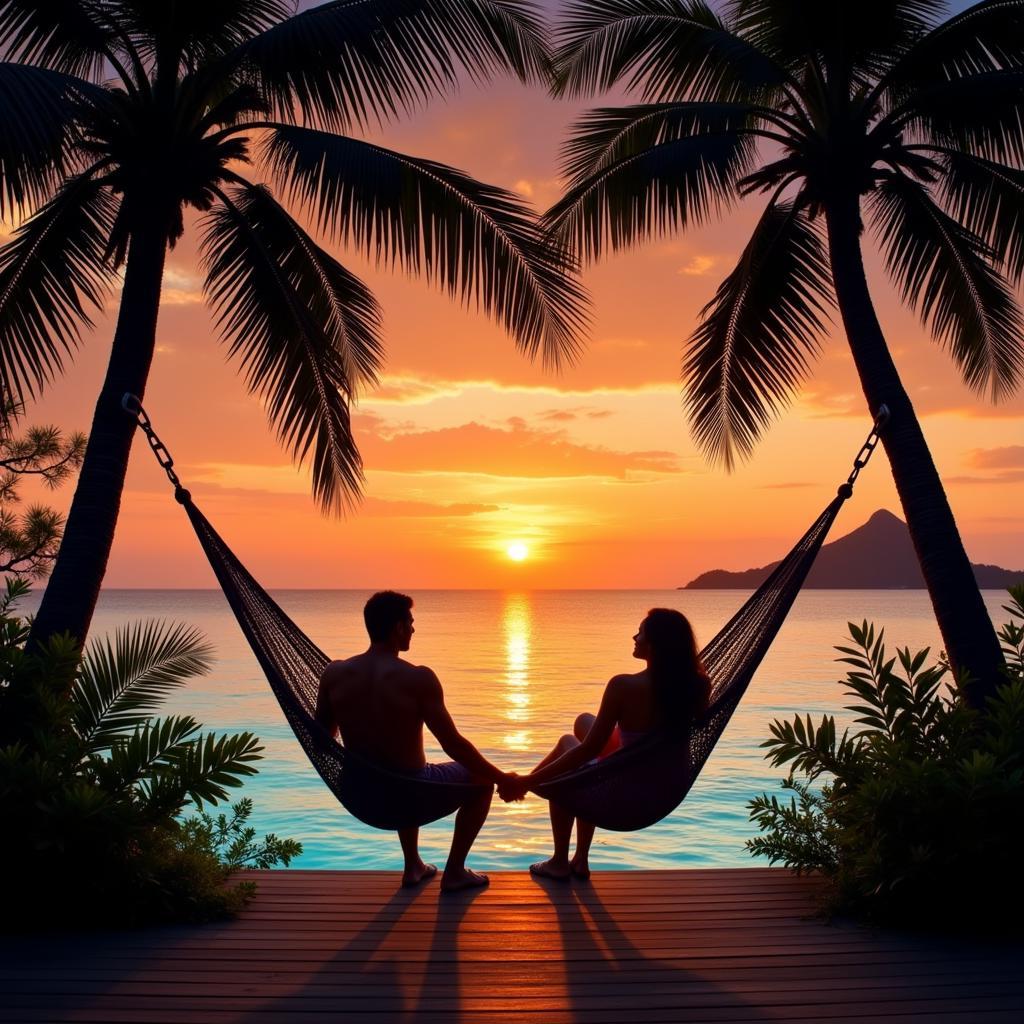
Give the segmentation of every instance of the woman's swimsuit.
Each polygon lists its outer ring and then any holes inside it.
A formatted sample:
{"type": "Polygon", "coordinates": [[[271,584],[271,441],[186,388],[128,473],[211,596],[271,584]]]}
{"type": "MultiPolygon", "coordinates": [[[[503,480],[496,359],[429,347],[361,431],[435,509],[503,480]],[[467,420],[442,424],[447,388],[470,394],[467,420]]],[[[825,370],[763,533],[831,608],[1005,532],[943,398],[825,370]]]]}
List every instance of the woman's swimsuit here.
{"type": "Polygon", "coordinates": [[[622,749],[649,735],[651,730],[626,730],[617,725],[609,743],[599,756],[591,760],[588,764],[595,764],[622,749]]]}
{"type": "Polygon", "coordinates": [[[621,746],[625,747],[649,735],[650,730],[626,730],[619,727],[618,731],[621,742],[621,746]]]}

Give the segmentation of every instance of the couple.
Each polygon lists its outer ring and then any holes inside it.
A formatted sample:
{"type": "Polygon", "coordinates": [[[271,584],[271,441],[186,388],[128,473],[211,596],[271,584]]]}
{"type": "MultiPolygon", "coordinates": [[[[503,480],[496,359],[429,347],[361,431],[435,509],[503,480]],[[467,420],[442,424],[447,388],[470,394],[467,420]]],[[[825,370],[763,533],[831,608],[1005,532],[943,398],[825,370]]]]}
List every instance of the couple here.
{"type": "MultiPolygon", "coordinates": [[[[316,720],[350,749],[385,767],[442,782],[495,783],[504,801],[521,800],[530,788],[608,754],[655,730],[684,727],[707,708],[711,685],[702,667],[690,623],[679,611],[652,608],[635,634],[633,656],[647,663],[641,672],[614,676],[607,684],[597,716],[582,713],[576,720],[573,735],[565,734],[528,777],[502,771],[486,760],[473,744],[459,733],[446,707],[441,684],[431,668],[412,665],[399,656],[409,649],[414,630],[411,597],[386,590],[368,599],[363,613],[371,644],[365,653],[329,664],[321,677],[316,713],[316,720]],[[431,731],[452,762],[427,764],[423,742],[423,725],[431,731]]],[[[488,877],[466,867],[466,857],[488,814],[493,790],[489,787],[458,809],[450,852],[441,882],[443,892],[486,886],[488,877]]],[[[569,848],[574,818],[569,812],[552,802],[550,810],[554,847],[552,858],[530,866],[534,874],[552,878],[589,877],[588,854],[595,827],[587,822],[577,821],[577,851],[570,861],[569,848]]],[[[418,828],[411,827],[398,832],[405,862],[402,886],[414,886],[436,874],[436,866],[424,863],[418,853],[418,828]]]]}

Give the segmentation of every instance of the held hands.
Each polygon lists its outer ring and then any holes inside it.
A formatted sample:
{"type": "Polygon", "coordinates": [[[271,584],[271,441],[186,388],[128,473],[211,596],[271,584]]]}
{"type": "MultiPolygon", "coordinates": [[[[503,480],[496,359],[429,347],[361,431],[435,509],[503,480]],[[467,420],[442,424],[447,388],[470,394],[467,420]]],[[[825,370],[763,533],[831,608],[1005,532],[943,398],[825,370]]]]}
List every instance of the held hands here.
{"type": "Polygon", "coordinates": [[[524,799],[529,788],[528,777],[523,777],[514,772],[504,774],[503,778],[498,784],[498,793],[503,802],[518,802],[524,799]]]}

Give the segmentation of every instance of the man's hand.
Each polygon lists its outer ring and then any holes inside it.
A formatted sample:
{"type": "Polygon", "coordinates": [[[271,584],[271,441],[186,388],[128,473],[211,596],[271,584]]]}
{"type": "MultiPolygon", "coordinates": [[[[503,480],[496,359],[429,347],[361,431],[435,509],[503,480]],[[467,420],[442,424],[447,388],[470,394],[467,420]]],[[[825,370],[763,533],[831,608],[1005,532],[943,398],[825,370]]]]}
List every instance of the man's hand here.
{"type": "Polygon", "coordinates": [[[524,799],[528,790],[528,781],[515,772],[505,773],[503,778],[498,784],[498,794],[504,802],[518,802],[524,799]]]}

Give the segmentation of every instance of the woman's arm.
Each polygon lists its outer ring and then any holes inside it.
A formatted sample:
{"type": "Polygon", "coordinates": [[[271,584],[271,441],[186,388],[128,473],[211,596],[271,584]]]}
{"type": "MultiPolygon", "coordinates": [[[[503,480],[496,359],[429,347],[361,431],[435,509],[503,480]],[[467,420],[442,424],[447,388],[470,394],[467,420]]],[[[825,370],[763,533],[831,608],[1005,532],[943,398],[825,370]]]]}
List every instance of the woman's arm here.
{"type": "Polygon", "coordinates": [[[620,689],[617,683],[619,677],[613,677],[606,686],[595,722],[589,733],[579,746],[570,750],[554,761],[538,769],[521,780],[531,788],[583,765],[599,755],[604,749],[617,723],[619,716],[619,699],[620,689]]]}

